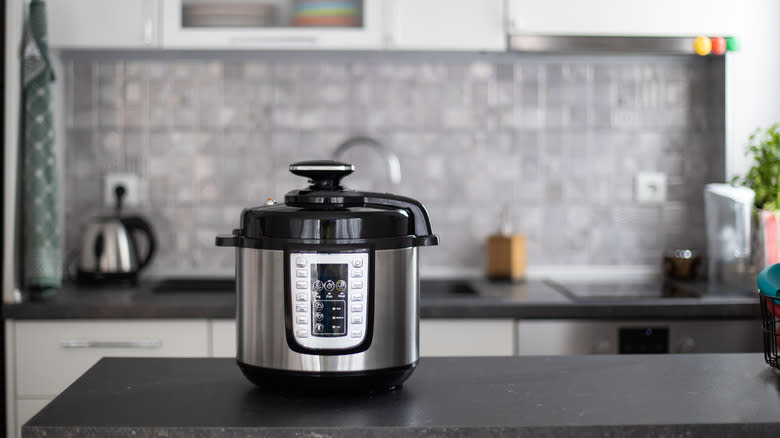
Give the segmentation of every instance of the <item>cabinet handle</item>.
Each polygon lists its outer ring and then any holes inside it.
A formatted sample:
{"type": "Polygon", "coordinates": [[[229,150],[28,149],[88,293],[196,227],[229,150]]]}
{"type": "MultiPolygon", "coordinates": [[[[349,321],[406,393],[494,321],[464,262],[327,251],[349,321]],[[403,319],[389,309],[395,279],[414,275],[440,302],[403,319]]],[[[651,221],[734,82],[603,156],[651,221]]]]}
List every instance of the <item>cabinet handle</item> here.
{"type": "Polygon", "coordinates": [[[383,21],[383,39],[386,46],[395,48],[399,33],[399,28],[398,24],[399,18],[399,12],[400,6],[398,5],[396,0],[388,0],[382,2],[383,10],[383,16],[386,17],[383,21]]]}
{"type": "Polygon", "coordinates": [[[143,7],[143,12],[144,16],[143,23],[143,43],[146,45],[153,45],[154,29],[154,20],[153,22],[154,14],[154,2],[150,0],[145,0],[143,7]]]}
{"type": "Polygon", "coordinates": [[[241,45],[289,45],[312,46],[317,44],[318,40],[316,36],[298,35],[291,35],[289,36],[235,36],[230,39],[230,44],[241,45]]]}
{"type": "Polygon", "coordinates": [[[148,18],[144,20],[144,44],[149,45],[151,45],[153,41],[153,26],[152,19],[148,18]]]}
{"type": "Polygon", "coordinates": [[[162,341],[154,339],[147,340],[125,341],[94,341],[73,339],[71,340],[63,340],[60,345],[65,348],[94,348],[117,349],[137,349],[141,348],[146,349],[154,349],[162,347],[162,341]]]}

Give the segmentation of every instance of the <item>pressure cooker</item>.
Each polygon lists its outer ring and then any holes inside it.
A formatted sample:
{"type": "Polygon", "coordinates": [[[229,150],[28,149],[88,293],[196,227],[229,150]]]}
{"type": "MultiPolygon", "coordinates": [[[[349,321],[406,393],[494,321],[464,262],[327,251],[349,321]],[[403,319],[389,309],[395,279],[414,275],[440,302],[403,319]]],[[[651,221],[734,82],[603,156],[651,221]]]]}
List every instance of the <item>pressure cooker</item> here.
{"type": "Polygon", "coordinates": [[[338,391],[383,391],[398,387],[411,375],[419,359],[419,247],[437,245],[439,238],[432,233],[429,216],[424,206],[414,199],[390,194],[345,190],[340,181],[356,169],[353,165],[336,161],[303,161],[288,166],[292,173],[309,179],[309,188],[287,192],[284,204],[270,199],[261,206],[246,209],[241,213],[240,226],[230,235],[217,235],[216,246],[236,247],[237,331],[237,363],[246,377],[258,386],[271,389],[292,389],[338,391]]]}

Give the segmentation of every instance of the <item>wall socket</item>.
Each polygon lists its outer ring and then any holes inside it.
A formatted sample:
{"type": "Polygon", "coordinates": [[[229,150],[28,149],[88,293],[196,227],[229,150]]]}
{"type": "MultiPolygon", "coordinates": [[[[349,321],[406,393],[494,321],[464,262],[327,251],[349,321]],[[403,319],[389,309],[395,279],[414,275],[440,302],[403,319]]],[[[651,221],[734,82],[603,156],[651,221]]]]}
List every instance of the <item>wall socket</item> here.
{"type": "Polygon", "coordinates": [[[640,172],[635,175],[634,195],[635,201],[639,203],[661,203],[666,201],[667,190],[666,177],[665,173],[655,172],[640,172]]]}
{"type": "Polygon", "coordinates": [[[115,188],[120,185],[124,186],[126,191],[123,201],[123,206],[138,206],[140,201],[139,196],[139,180],[137,175],[130,173],[110,173],[105,176],[104,183],[104,204],[108,207],[112,207],[116,206],[115,188]]]}

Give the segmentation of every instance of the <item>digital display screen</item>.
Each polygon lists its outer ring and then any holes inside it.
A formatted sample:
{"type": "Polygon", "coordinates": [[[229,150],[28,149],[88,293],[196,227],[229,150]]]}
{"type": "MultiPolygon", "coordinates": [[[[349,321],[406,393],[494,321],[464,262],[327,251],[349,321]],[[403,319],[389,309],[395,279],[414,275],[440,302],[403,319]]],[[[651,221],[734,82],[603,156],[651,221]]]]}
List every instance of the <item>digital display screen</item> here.
{"type": "Polygon", "coordinates": [[[317,336],[345,336],[347,331],[346,322],[346,309],[348,304],[347,295],[348,264],[311,264],[312,299],[312,335],[317,336]]]}

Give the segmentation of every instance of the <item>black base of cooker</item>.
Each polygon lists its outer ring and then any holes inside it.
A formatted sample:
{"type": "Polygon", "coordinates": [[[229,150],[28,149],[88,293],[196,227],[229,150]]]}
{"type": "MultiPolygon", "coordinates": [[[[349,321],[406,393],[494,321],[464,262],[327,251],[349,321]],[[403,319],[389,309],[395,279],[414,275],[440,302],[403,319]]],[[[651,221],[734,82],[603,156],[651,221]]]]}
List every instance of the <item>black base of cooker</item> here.
{"type": "Polygon", "coordinates": [[[390,391],[401,387],[402,383],[411,375],[417,365],[417,361],[406,366],[373,370],[345,372],[309,372],[291,371],[253,366],[237,361],[240,368],[245,376],[253,383],[263,389],[282,392],[287,391],[311,393],[316,392],[342,392],[373,393],[390,391]]]}

